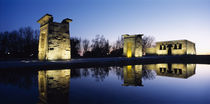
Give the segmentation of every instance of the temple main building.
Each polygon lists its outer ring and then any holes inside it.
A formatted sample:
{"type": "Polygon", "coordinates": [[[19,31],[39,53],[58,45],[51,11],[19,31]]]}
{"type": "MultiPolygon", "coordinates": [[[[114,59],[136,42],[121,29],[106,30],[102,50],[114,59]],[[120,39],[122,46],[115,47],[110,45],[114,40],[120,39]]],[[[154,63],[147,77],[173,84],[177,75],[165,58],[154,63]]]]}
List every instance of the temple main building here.
{"type": "Polygon", "coordinates": [[[176,40],[172,41],[168,41],[156,42],[156,46],[152,48],[147,48],[146,50],[146,54],[149,55],[195,55],[196,53],[195,43],[192,42],[187,40],[176,40]]]}

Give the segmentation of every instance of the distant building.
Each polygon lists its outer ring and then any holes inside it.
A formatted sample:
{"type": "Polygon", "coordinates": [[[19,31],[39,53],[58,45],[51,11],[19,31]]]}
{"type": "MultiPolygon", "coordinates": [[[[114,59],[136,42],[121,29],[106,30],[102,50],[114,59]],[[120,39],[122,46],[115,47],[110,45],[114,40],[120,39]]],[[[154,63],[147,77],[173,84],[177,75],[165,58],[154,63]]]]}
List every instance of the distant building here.
{"type": "Polygon", "coordinates": [[[168,41],[156,42],[156,46],[153,48],[147,48],[146,51],[146,55],[194,55],[196,54],[195,43],[192,42],[187,40],[176,40],[174,41],[168,41]]]}
{"type": "Polygon", "coordinates": [[[132,35],[124,34],[126,35],[123,35],[124,42],[123,51],[123,55],[129,58],[132,57],[142,57],[142,35],[144,34],[132,35]]]}
{"type": "Polygon", "coordinates": [[[53,18],[52,15],[47,14],[45,15],[36,22],[40,23],[40,29],[39,44],[38,51],[39,51],[38,55],[38,59],[41,60],[64,60],[69,59],[71,58],[70,51],[71,51],[70,44],[69,24],[73,20],[66,18],[68,19],[64,19],[61,23],[53,22],[53,18]]]}

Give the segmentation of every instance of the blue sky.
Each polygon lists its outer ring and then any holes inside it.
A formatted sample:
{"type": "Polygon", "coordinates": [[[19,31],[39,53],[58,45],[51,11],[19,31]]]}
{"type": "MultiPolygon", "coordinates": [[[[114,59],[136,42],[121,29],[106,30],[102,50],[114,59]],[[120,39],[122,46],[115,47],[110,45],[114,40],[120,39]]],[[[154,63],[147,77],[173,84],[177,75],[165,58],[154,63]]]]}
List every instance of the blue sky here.
{"type": "Polygon", "coordinates": [[[112,42],[118,39],[123,34],[134,34],[141,33],[147,35],[154,36],[157,42],[158,41],[187,39],[196,43],[197,52],[200,54],[205,53],[210,53],[210,42],[209,38],[210,34],[210,0],[0,0],[0,32],[13,30],[18,29],[21,27],[30,26],[35,29],[39,29],[39,25],[36,21],[46,13],[52,14],[54,17],[54,21],[60,22],[65,18],[70,18],[74,20],[70,25],[70,30],[71,36],[84,38],[90,39],[94,38],[95,35],[99,34],[103,35],[112,42]]]}

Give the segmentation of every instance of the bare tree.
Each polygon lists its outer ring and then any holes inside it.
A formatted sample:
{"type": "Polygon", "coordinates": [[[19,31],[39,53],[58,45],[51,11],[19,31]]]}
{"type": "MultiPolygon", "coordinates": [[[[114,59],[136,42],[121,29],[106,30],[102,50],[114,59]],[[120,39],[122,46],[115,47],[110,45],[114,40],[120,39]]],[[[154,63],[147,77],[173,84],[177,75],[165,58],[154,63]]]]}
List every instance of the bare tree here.
{"type": "Polygon", "coordinates": [[[123,48],[123,39],[122,38],[120,39],[119,37],[117,41],[116,41],[112,47],[112,50],[114,50],[118,49],[123,48]]]}
{"type": "Polygon", "coordinates": [[[122,56],[123,50],[123,38],[120,39],[119,37],[118,39],[112,46],[112,47],[111,51],[109,55],[113,57],[117,57],[122,56]]]}
{"type": "Polygon", "coordinates": [[[92,48],[91,52],[92,52],[93,57],[103,57],[108,56],[109,52],[110,52],[110,48],[109,41],[105,39],[106,38],[102,35],[96,35],[96,36],[92,41],[91,48],[92,48]]]}
{"type": "Polygon", "coordinates": [[[73,37],[72,36],[70,40],[71,44],[70,42],[71,46],[71,57],[74,58],[80,57],[80,55],[81,45],[80,47],[81,39],[79,38],[73,37]]]}
{"type": "Polygon", "coordinates": [[[89,51],[90,45],[90,41],[86,39],[82,41],[83,49],[83,56],[85,52],[89,51]]]}
{"type": "Polygon", "coordinates": [[[142,38],[142,42],[143,54],[144,56],[146,53],[146,48],[151,48],[153,46],[155,38],[152,36],[145,36],[142,38]]]}

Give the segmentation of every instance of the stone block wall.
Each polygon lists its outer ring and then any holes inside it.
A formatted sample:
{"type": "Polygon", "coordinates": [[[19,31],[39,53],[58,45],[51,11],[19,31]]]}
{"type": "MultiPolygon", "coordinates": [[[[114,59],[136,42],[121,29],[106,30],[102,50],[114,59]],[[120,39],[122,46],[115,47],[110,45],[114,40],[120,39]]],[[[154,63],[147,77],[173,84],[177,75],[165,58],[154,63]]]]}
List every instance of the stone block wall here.
{"type": "Polygon", "coordinates": [[[39,20],[38,19],[38,23],[40,23],[40,29],[39,46],[39,52],[38,56],[39,60],[66,60],[71,59],[71,53],[70,41],[69,26],[69,22],[73,21],[72,20],[67,18],[68,19],[64,19],[61,23],[53,22],[53,18],[51,15],[47,14],[44,16],[39,20]]]}
{"type": "Polygon", "coordinates": [[[176,40],[174,41],[170,41],[156,42],[156,48],[155,46],[156,52],[156,54],[159,55],[194,55],[196,54],[195,45],[194,43],[187,40],[176,40]]]}
{"type": "Polygon", "coordinates": [[[129,58],[132,57],[142,57],[142,35],[144,34],[132,35],[124,34],[126,35],[123,35],[124,42],[123,49],[123,56],[125,56],[129,58]]]}
{"type": "Polygon", "coordinates": [[[196,54],[196,50],[195,45],[193,42],[187,41],[187,54],[190,55],[195,55],[196,54]]]}

